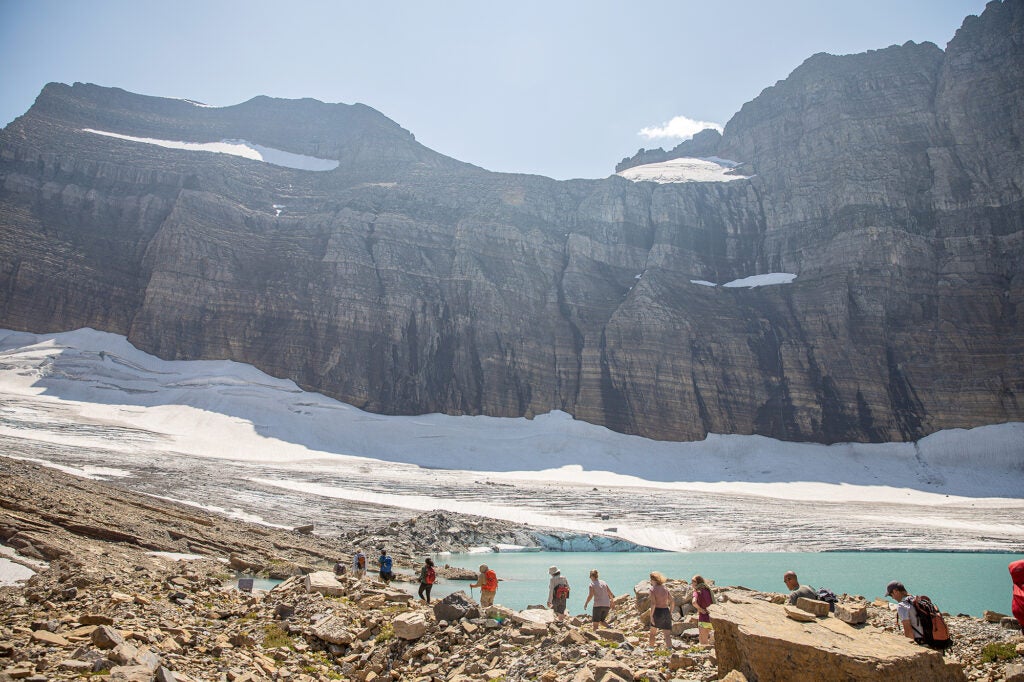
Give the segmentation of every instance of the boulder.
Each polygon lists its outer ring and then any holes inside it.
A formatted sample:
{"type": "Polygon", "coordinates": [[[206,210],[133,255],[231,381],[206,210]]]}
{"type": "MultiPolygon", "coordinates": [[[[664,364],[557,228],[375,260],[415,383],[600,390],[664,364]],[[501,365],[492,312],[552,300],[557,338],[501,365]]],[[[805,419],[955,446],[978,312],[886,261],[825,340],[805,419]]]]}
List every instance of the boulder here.
{"type": "Polygon", "coordinates": [[[311,634],[315,637],[330,644],[347,645],[352,643],[356,636],[349,630],[344,625],[339,619],[332,615],[317,622],[311,629],[311,634]]]}
{"type": "Polygon", "coordinates": [[[328,571],[316,571],[305,576],[305,587],[307,592],[317,592],[326,596],[344,596],[346,592],[345,587],[336,578],[332,572],[328,571]]]}
{"type": "Polygon", "coordinates": [[[936,682],[966,681],[960,664],[947,664],[940,653],[917,645],[905,638],[870,626],[852,628],[836,619],[829,618],[800,623],[786,617],[788,611],[773,604],[752,602],[747,604],[717,604],[710,608],[715,635],[715,649],[720,674],[733,669],[761,682],[838,682],[853,679],[884,679],[888,682],[915,682],[921,680],[936,682]]]}
{"type": "Polygon", "coordinates": [[[384,597],[387,602],[400,603],[407,603],[413,599],[413,595],[405,591],[392,589],[388,589],[384,591],[384,597]]]}
{"type": "Polygon", "coordinates": [[[417,640],[427,633],[428,625],[427,620],[422,612],[408,612],[400,615],[393,619],[392,624],[394,633],[396,637],[406,640],[417,640]]]}
{"type": "Polygon", "coordinates": [[[798,622],[814,622],[817,618],[814,614],[794,606],[788,605],[784,605],[783,609],[787,617],[798,622]]]}
{"type": "Polygon", "coordinates": [[[90,637],[91,642],[99,649],[113,649],[124,642],[123,636],[115,629],[106,625],[99,625],[92,633],[90,637]]]}
{"type": "Polygon", "coordinates": [[[512,620],[517,623],[526,625],[543,626],[547,626],[555,621],[555,615],[552,610],[544,609],[528,609],[515,612],[511,615],[512,620]]]}
{"type": "Polygon", "coordinates": [[[458,591],[451,594],[436,603],[433,607],[434,614],[437,621],[457,622],[463,618],[477,618],[480,614],[478,604],[462,591],[458,591]]]}
{"type": "Polygon", "coordinates": [[[867,622],[868,615],[866,603],[838,603],[835,609],[835,617],[844,622],[853,625],[861,624],[867,622]]]}
{"type": "Polygon", "coordinates": [[[32,641],[51,646],[68,646],[69,643],[67,639],[60,635],[46,630],[36,630],[31,632],[30,638],[32,641]]]}
{"type": "Polygon", "coordinates": [[[624,680],[631,681],[635,678],[632,669],[627,666],[623,663],[614,659],[603,659],[595,663],[593,667],[593,673],[595,682],[599,682],[613,680],[624,680]]]}
{"type": "Polygon", "coordinates": [[[802,597],[797,599],[795,606],[800,609],[820,617],[827,617],[830,611],[828,602],[802,597]]]}
{"type": "Polygon", "coordinates": [[[1024,682],[1024,665],[1018,664],[1010,664],[1005,666],[1003,676],[1005,682],[1024,682]]]}
{"type": "Polygon", "coordinates": [[[985,610],[983,613],[983,618],[986,622],[991,623],[1000,623],[1002,619],[1008,617],[1007,614],[996,612],[989,610],[985,610]]]}
{"type": "Polygon", "coordinates": [[[747,678],[744,674],[737,670],[732,670],[722,678],[720,682],[748,682],[747,678]]]}

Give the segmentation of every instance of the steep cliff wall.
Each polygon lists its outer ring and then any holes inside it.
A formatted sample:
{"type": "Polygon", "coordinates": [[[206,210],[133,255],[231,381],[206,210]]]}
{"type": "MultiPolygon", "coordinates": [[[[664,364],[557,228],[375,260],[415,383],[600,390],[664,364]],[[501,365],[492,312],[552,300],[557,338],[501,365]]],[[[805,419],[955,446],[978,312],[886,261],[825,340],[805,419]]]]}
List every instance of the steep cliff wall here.
{"type": "Polygon", "coordinates": [[[741,109],[715,144],[721,155],[743,162],[754,177],[725,183],[673,184],[634,183],[621,179],[558,182],[538,176],[496,174],[438,155],[369,107],[261,99],[218,110],[82,84],[47,86],[31,110],[0,133],[0,326],[41,332],[90,326],[127,335],[138,347],[166,358],[232,358],[376,412],[529,415],[560,409],[620,431],[670,439],[695,439],[709,432],[756,433],[792,440],[906,440],[941,429],[1024,419],[1024,237],[1022,99],[1019,69],[1024,1],[991,4],[982,17],[968,20],[947,49],[911,44],[848,57],[817,55],[741,109]],[[219,154],[175,150],[83,132],[88,128],[141,137],[205,142],[242,138],[268,147],[340,161],[332,172],[302,171],[219,154]],[[703,286],[767,272],[795,273],[792,284],[749,289],[703,286]]]}

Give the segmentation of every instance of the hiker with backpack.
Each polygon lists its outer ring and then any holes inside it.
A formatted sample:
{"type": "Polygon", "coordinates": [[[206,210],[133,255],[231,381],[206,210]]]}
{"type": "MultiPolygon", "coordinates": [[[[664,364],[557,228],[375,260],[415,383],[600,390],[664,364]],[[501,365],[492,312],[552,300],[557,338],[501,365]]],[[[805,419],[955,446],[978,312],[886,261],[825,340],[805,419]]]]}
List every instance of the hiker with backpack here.
{"type": "Polygon", "coordinates": [[[419,586],[418,595],[420,599],[425,601],[429,606],[430,602],[430,595],[432,587],[436,580],[436,573],[433,560],[428,557],[421,568],[419,574],[419,586]]]}
{"type": "Polygon", "coordinates": [[[480,587],[480,606],[486,609],[493,605],[498,581],[495,572],[489,568],[486,564],[479,565],[479,575],[477,583],[469,585],[471,590],[475,587],[480,587]]]}
{"type": "Polygon", "coordinates": [[[557,620],[561,621],[566,619],[566,606],[570,591],[570,587],[567,578],[563,577],[556,565],[549,568],[550,581],[549,582],[547,606],[553,609],[557,620]]]}
{"type": "Polygon", "coordinates": [[[897,622],[904,635],[917,643],[941,650],[950,646],[952,642],[942,614],[926,595],[914,596],[909,593],[901,582],[893,580],[886,586],[886,595],[897,602],[897,622]]]}
{"type": "Polygon", "coordinates": [[[388,556],[386,549],[382,548],[381,550],[381,554],[378,559],[379,571],[380,578],[387,586],[393,578],[392,568],[393,564],[392,557],[388,556]]]}
{"type": "Polygon", "coordinates": [[[708,608],[715,602],[714,594],[701,575],[694,575],[691,583],[693,590],[692,605],[698,610],[698,629],[699,645],[704,646],[709,646],[713,628],[708,608]]]}
{"type": "Polygon", "coordinates": [[[358,548],[353,558],[353,573],[356,578],[359,579],[365,576],[366,570],[366,555],[358,548]]]}

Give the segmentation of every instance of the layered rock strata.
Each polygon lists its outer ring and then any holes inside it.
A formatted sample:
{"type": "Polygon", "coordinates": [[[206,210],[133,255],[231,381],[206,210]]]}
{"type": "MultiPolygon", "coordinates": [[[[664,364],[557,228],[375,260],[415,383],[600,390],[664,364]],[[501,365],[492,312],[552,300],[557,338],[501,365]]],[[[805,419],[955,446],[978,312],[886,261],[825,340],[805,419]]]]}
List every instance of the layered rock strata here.
{"type": "Polygon", "coordinates": [[[913,440],[940,429],[1024,420],[1024,375],[1024,153],[1021,142],[1024,1],[1006,0],[967,20],[944,51],[931,44],[908,44],[852,56],[816,55],[740,109],[719,138],[705,135],[695,147],[741,163],[745,181],[658,185],[617,179],[558,182],[543,177],[492,173],[439,155],[369,107],[259,98],[222,110],[80,84],[46,86],[30,111],[0,132],[0,326],[40,332],[89,326],[126,335],[137,347],[168,359],[236,359],[367,410],[392,414],[435,413],[529,416],[557,409],[618,431],[663,439],[700,439],[711,431],[823,442],[913,440]],[[229,137],[340,163],[334,171],[312,172],[213,153],[177,150],[87,132],[209,143],[229,137]],[[797,275],[791,284],[753,288],[705,287],[772,271],[797,275]]]}

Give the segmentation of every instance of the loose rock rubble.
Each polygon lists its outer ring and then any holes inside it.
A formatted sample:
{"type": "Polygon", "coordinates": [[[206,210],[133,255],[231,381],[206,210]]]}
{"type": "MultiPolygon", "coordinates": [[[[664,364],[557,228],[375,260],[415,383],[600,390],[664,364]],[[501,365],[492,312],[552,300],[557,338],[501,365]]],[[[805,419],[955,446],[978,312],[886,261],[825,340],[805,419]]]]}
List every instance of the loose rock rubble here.
{"type": "MultiPolygon", "coordinates": [[[[98,673],[111,680],[225,682],[350,680],[373,681],[570,680],[574,682],[745,679],[739,671],[719,669],[720,652],[696,646],[694,615],[686,605],[675,613],[673,651],[647,647],[648,584],[616,599],[609,628],[595,631],[581,614],[560,622],[545,608],[516,612],[498,605],[484,610],[462,591],[427,605],[371,576],[333,575],[333,561],[355,549],[318,536],[232,521],[20,463],[0,459],[0,536],[8,546],[49,561],[48,567],[22,585],[0,588],[0,680],[71,680],[98,673]],[[231,567],[243,566],[288,578],[269,592],[236,590],[231,567]],[[177,560],[151,554],[154,550],[204,553],[205,559],[177,560]]],[[[958,616],[948,618],[957,643],[945,660],[962,664],[969,680],[1000,680],[1013,665],[1023,662],[1024,637],[996,621],[958,616]],[[997,641],[1016,647],[1014,660],[981,661],[982,648],[997,641]]],[[[811,626],[825,618],[832,628],[879,628],[901,645],[889,606],[842,594],[839,602],[851,613],[865,611],[868,624],[853,626],[832,616],[811,615],[811,626]]],[[[711,607],[717,620],[744,603],[759,604],[769,618],[785,618],[782,595],[755,592],[738,587],[714,587],[721,606],[711,607]]],[[[678,604],[688,605],[689,588],[683,580],[668,581],[678,604]]],[[[413,556],[402,556],[407,569],[415,565],[413,556]]]]}

